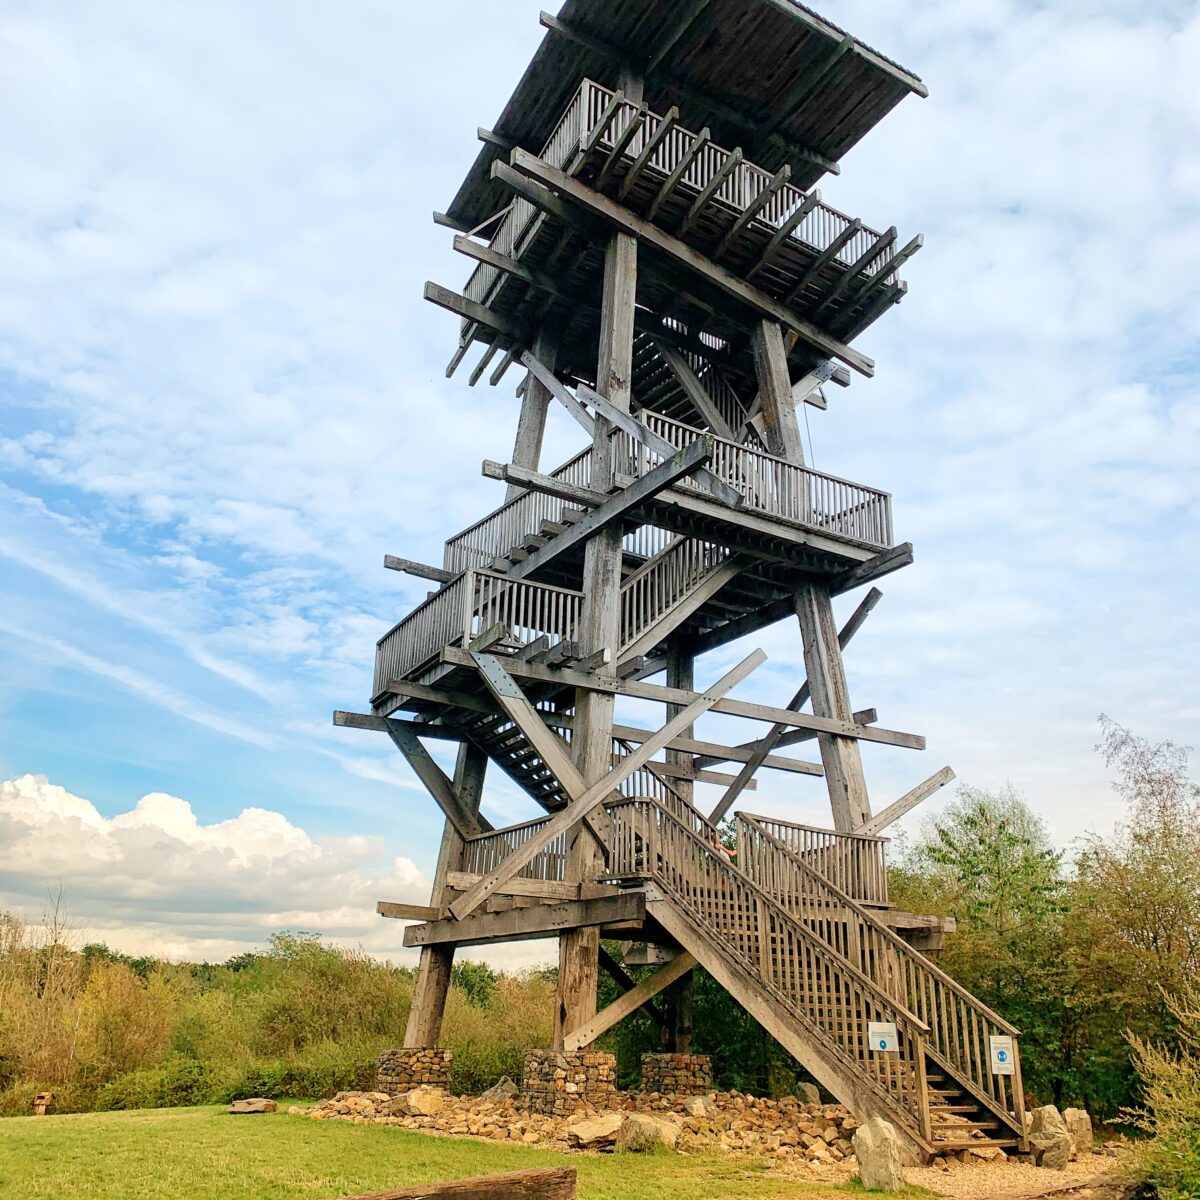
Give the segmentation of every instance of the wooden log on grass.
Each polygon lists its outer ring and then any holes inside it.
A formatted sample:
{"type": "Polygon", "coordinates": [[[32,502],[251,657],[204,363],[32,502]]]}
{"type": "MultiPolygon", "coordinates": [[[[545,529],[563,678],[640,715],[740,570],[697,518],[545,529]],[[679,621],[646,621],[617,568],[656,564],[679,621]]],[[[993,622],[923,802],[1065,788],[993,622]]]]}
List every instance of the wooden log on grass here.
{"type": "Polygon", "coordinates": [[[343,1200],[417,1200],[441,1198],[456,1198],[460,1200],[576,1200],[576,1170],[572,1168],[551,1168],[547,1169],[530,1169],[442,1183],[427,1184],[406,1188],[365,1193],[343,1198],[343,1200]]]}

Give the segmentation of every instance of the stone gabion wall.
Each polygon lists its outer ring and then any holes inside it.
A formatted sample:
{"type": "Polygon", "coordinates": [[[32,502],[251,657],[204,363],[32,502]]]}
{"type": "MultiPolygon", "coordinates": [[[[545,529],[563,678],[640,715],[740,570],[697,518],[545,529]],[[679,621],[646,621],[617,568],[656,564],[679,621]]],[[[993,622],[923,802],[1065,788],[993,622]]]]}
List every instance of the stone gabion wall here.
{"type": "Polygon", "coordinates": [[[452,1051],[433,1048],[416,1049],[394,1049],[383,1052],[379,1057],[377,1065],[376,1088],[380,1092],[396,1095],[423,1085],[435,1086],[450,1091],[451,1081],[452,1051]]]}
{"type": "Polygon", "coordinates": [[[523,1062],[523,1091],[526,1103],[532,1110],[549,1115],[569,1115],[587,1104],[599,1107],[609,1106],[615,1099],[616,1059],[614,1054],[592,1051],[561,1052],[538,1050],[526,1051],[523,1062]]]}
{"type": "Polygon", "coordinates": [[[712,1089],[712,1065],[710,1056],[675,1053],[645,1053],[641,1058],[642,1091],[666,1094],[689,1095],[706,1093],[712,1089]]]}

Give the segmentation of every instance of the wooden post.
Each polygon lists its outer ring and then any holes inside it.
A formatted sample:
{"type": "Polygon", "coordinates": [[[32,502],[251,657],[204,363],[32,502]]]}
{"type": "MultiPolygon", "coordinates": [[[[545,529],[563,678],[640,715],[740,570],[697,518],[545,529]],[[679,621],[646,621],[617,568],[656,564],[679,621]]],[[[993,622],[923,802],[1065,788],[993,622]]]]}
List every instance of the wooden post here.
{"type": "MultiPolygon", "coordinates": [[[[548,409],[553,397],[549,389],[530,372],[526,377],[511,463],[521,467],[537,470],[539,466],[548,409]]],[[[534,341],[533,354],[550,369],[554,368],[557,351],[556,339],[545,330],[540,330],[534,341]]],[[[505,498],[510,501],[527,489],[510,482],[505,498]]]]}
{"type": "MultiPolygon", "coordinates": [[[[814,715],[848,721],[852,712],[828,585],[813,579],[800,585],[795,600],[814,715]]],[[[792,392],[782,329],[777,323],[763,320],[756,326],[754,342],[755,357],[768,450],[801,467],[805,462],[792,392]]],[[[820,733],[818,739],[825,771],[835,829],[848,832],[860,827],[871,815],[859,749],[856,740],[820,733]]]]}
{"type": "MultiPolygon", "coordinates": [[[[637,240],[626,234],[613,234],[606,248],[596,392],[625,413],[630,411],[637,266],[637,240]]],[[[620,643],[621,528],[618,522],[599,530],[586,544],[583,578],[584,603],[579,633],[583,655],[616,648],[620,643]]],[[[566,932],[560,938],[558,993],[554,1031],[554,1049],[561,1049],[567,1033],[586,1024],[596,1014],[598,975],[599,930],[593,926],[566,932]]],[[[611,770],[614,699],[612,693],[581,689],[576,691],[576,718],[572,745],[577,767],[586,783],[593,783],[611,770]]],[[[577,824],[570,835],[567,863],[567,881],[591,882],[602,865],[601,851],[584,825],[577,824]]],[[[606,492],[615,479],[609,420],[596,413],[590,486],[606,492]]]]}
{"type": "MultiPolygon", "coordinates": [[[[422,946],[414,991],[404,1038],[404,1049],[434,1048],[438,1042],[447,999],[454,954],[454,944],[422,946]]],[[[455,789],[468,809],[478,813],[488,759],[486,754],[470,743],[464,741],[459,749],[454,778],[455,789]]],[[[465,843],[448,819],[444,827],[431,896],[431,906],[440,909],[444,904],[444,894],[448,873],[462,869],[465,843]]]]}
{"type": "MultiPolygon", "coordinates": [[[[694,655],[675,638],[667,649],[667,662],[666,681],[668,686],[692,691],[694,687],[694,655]]],[[[694,805],[694,786],[692,780],[679,778],[672,781],[672,788],[688,803],[694,805]]],[[[692,767],[694,755],[681,751],[667,750],[667,762],[692,767]]],[[[667,720],[673,719],[682,710],[682,706],[675,704],[665,704],[667,720]]],[[[695,728],[691,726],[684,730],[680,736],[690,739],[694,737],[695,728]]]]}

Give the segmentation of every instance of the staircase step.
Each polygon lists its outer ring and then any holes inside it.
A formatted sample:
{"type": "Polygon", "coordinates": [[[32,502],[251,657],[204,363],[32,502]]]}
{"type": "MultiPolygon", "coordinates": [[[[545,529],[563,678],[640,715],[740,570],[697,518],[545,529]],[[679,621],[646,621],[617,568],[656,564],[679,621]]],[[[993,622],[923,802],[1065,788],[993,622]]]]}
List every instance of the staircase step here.
{"type": "Polygon", "coordinates": [[[944,1113],[948,1114],[969,1113],[974,1113],[978,1111],[978,1106],[975,1104],[930,1104],[930,1111],[933,1113],[944,1113]]]}
{"type": "Polygon", "coordinates": [[[935,1137],[931,1143],[935,1153],[953,1152],[989,1148],[1011,1149],[1020,1146],[1017,1138],[999,1138],[965,1139],[957,1141],[941,1141],[935,1137]]]}

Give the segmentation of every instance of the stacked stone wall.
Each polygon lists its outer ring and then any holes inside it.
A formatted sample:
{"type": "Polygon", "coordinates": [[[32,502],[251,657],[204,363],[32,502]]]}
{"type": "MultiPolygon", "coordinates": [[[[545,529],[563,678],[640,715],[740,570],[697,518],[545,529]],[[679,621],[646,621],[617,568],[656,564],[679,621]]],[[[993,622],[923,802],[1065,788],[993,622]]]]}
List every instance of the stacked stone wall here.
{"type": "Polygon", "coordinates": [[[692,1095],[708,1093],[712,1088],[712,1065],[710,1056],[678,1053],[645,1053],[641,1058],[642,1091],[676,1095],[692,1095]]]}
{"type": "Polygon", "coordinates": [[[600,1108],[614,1104],[616,1096],[616,1059],[614,1054],[594,1051],[561,1052],[529,1049],[524,1056],[522,1089],[526,1105],[535,1112],[558,1116],[571,1114],[589,1105],[600,1108]]]}
{"type": "Polygon", "coordinates": [[[377,1091],[394,1095],[399,1094],[420,1086],[435,1086],[449,1091],[451,1087],[452,1051],[433,1048],[394,1049],[383,1052],[379,1057],[377,1065],[376,1085],[377,1091]]]}

